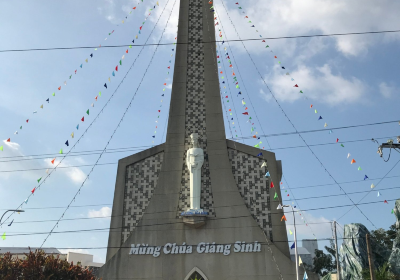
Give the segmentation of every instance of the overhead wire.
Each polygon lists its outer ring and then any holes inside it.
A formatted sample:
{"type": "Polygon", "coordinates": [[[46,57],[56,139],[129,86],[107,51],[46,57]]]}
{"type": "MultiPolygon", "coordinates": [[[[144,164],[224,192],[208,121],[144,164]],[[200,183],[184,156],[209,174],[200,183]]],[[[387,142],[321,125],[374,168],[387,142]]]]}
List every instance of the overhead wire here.
{"type": "MultiPolygon", "coordinates": [[[[379,182],[375,185],[375,188],[369,190],[366,195],[361,198],[358,202],[358,203],[365,199],[371,192],[375,190],[376,192],[376,189],[379,185],[386,177],[400,162],[400,160],[394,164],[394,166],[383,176],[385,177],[380,178],[379,182]]],[[[339,218],[338,220],[342,219],[345,215],[346,215],[354,208],[352,208],[350,209],[340,217],[339,218]]]]}
{"type": "MultiPolygon", "coordinates": [[[[40,188],[47,180],[63,161],[72,151],[79,143],[80,141],[86,134],[95,122],[103,112],[118,91],[118,90],[125,79],[135,64],[140,55],[144,49],[144,47],[142,47],[142,48],[139,52],[125,75],[121,80],[121,81],[116,88],[99,112],[85,130],[75,143],[66,154],[62,156],[60,161],[58,162],[54,168],[51,168],[51,170],[48,175],[44,177],[35,189],[35,190],[39,190],[40,188]]],[[[23,201],[16,209],[20,209],[30,198],[33,194],[33,192],[32,192],[25,201],[23,201]]],[[[16,213],[15,212],[11,212],[0,225],[1,226],[12,216],[16,213]]],[[[146,41],[147,43],[150,38],[152,33],[154,32],[156,25],[155,25],[148,37],[146,41]]]]}
{"type": "MultiPolygon", "coordinates": [[[[380,34],[389,33],[399,33],[400,30],[384,30],[382,31],[371,31],[359,32],[337,33],[326,34],[304,35],[287,36],[273,37],[253,38],[241,39],[237,39],[227,40],[224,42],[241,42],[250,41],[271,40],[294,39],[302,38],[325,37],[347,36],[356,35],[380,34]]],[[[86,49],[90,49],[99,48],[99,46],[88,46],[66,47],[38,48],[18,49],[8,49],[0,50],[0,53],[15,52],[45,51],[67,50],[86,49]]],[[[175,44],[172,42],[170,43],[158,43],[142,44],[138,44],[132,45],[132,47],[158,46],[170,46],[175,44]]],[[[110,45],[106,46],[101,46],[101,48],[119,48],[131,46],[131,45],[110,45]]],[[[204,41],[201,43],[218,43],[218,41],[204,41]]],[[[185,43],[176,43],[179,44],[187,44],[185,43]]]]}
{"type": "MultiPolygon", "coordinates": [[[[6,160],[0,160],[0,163],[5,162],[25,161],[42,159],[46,159],[50,157],[58,156],[60,154],[38,154],[34,155],[13,156],[9,157],[2,157],[2,159],[8,159],[6,160]]],[[[134,147],[123,147],[119,148],[107,149],[106,154],[122,153],[124,152],[141,151],[154,146],[136,146],[138,147],[132,146],[134,147]]],[[[87,156],[99,154],[102,150],[86,150],[88,151],[73,152],[69,154],[63,157],[80,156],[87,156]]],[[[297,145],[299,146],[278,147],[274,148],[270,148],[270,151],[279,150],[291,149],[302,148],[308,147],[304,145],[297,145]]],[[[371,141],[371,137],[367,139],[361,139],[355,140],[341,141],[341,143],[355,143],[371,141]]],[[[333,145],[337,145],[337,143],[328,142],[326,143],[322,143],[312,144],[308,145],[311,147],[318,146],[333,145]]],[[[388,137],[378,137],[377,139],[385,139],[388,137]]],[[[267,136],[261,135],[258,137],[265,137],[267,136]]],[[[0,171],[1,173],[6,171],[0,171]]]]}
{"type": "MultiPolygon", "coordinates": [[[[284,115],[295,131],[296,135],[297,133],[301,139],[308,148],[312,154],[314,156],[324,169],[325,171],[332,179],[341,190],[345,193],[348,198],[356,207],[365,218],[376,228],[375,224],[371,221],[365,213],[358,207],[350,196],[348,196],[346,192],[337,181],[322,162],[320,159],[314,152],[308,144],[302,135],[301,132],[298,131],[296,127],[283,108],[280,104],[278,100],[266,82],[260,71],[254,61],[252,57],[246,47],[244,43],[242,41],[242,44],[251,61],[256,69],[260,77],[264,83],[273,98],[284,115]]],[[[221,2],[230,21],[238,37],[240,38],[240,36],[237,30],[235,25],[232,20],[228,12],[224,2],[225,1],[221,0],[221,2]]]]}
{"type": "MultiPolygon", "coordinates": [[[[242,77],[239,67],[238,66],[236,72],[237,70],[240,79],[241,79],[243,84],[244,90],[247,93],[248,99],[256,117],[256,119],[259,124],[261,128],[261,133],[262,131],[263,135],[256,135],[259,137],[263,137],[265,140],[268,146],[270,151],[273,150],[269,142],[267,137],[265,137],[266,134],[256,111],[249,93],[247,90],[246,84],[243,78],[242,77]]],[[[232,60],[236,62],[236,64],[238,64],[236,60],[233,52],[229,42],[228,43],[229,51],[232,55],[232,60]]],[[[222,23],[221,19],[219,18],[219,22],[221,23],[221,28],[224,35],[227,39],[227,34],[222,23]]],[[[300,206],[301,205],[297,202],[296,198],[292,192],[292,196],[296,203],[300,206]]],[[[311,231],[313,236],[316,238],[316,236],[314,232],[311,227],[309,227],[311,231]]],[[[288,183],[284,175],[283,176],[283,177],[285,181],[289,188],[290,188],[288,183]]],[[[283,197],[280,197],[279,199],[281,203],[282,205],[283,203],[283,197]]],[[[214,7],[215,12],[218,17],[220,17],[219,16],[216,8],[214,7]]],[[[301,209],[300,212],[302,213],[301,209]]]]}
{"type": "MultiPolygon", "coordinates": [[[[63,218],[69,207],[75,200],[80,191],[98,163],[102,156],[106,150],[110,142],[120,126],[133,102],[138,92],[149,69],[152,64],[155,55],[158,49],[158,45],[154,50],[149,62],[139,83],[136,90],[133,95],[117,125],[110,137],[101,154],[100,154],[92,168],[87,175],[78,190],[75,194],[73,198],[65,209],[63,213],[60,217],[58,221],[51,230],[45,238],[41,246],[42,247],[54,230],[58,225],[59,221],[63,218]]],[[[161,18],[164,13],[167,6],[170,1],[171,0],[167,0],[167,2],[152,30],[149,36],[146,41],[147,42],[149,40],[151,35],[157,26],[161,18]]],[[[159,43],[162,39],[170,19],[177,0],[175,0],[165,26],[160,36],[159,43]]],[[[125,77],[127,76],[132,68],[131,67],[126,74],[125,77]]],[[[123,79],[121,82],[122,83],[123,79]]]]}

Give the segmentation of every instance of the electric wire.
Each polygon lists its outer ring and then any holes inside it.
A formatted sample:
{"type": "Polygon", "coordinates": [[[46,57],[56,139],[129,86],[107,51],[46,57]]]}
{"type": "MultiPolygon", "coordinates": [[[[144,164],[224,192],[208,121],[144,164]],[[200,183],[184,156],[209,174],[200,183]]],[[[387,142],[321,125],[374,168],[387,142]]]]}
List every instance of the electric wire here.
{"type": "MultiPolygon", "coordinates": [[[[385,176],[381,178],[377,184],[376,184],[374,189],[370,189],[366,194],[366,195],[361,198],[358,203],[365,199],[371,192],[375,190],[376,192],[376,189],[383,180],[384,179],[385,179],[388,174],[400,163],[400,159],[399,161],[397,161],[395,165],[384,175],[385,176]]],[[[338,220],[339,220],[349,213],[353,208],[350,209],[341,216],[338,220]]]]}
{"type": "MultiPolygon", "coordinates": [[[[275,37],[253,38],[241,39],[237,39],[227,40],[224,42],[237,42],[271,40],[294,39],[302,38],[325,37],[347,36],[354,35],[382,34],[387,33],[396,33],[400,32],[400,30],[384,30],[382,31],[370,31],[360,32],[338,33],[326,34],[304,35],[287,36],[275,37]]],[[[107,48],[119,48],[132,46],[133,47],[159,46],[170,46],[175,44],[172,42],[170,43],[160,43],[127,45],[120,45],[96,46],[89,46],[67,47],[39,48],[19,49],[10,49],[0,50],[0,53],[15,52],[45,51],[66,50],[87,49],[91,49],[100,48],[98,49],[107,48]]],[[[218,41],[204,41],[201,43],[218,43],[218,41]]],[[[185,43],[175,43],[178,44],[187,44],[185,43]]]]}
{"type": "MultiPolygon", "coordinates": [[[[269,91],[271,95],[288,121],[304,143],[308,148],[313,155],[321,165],[324,169],[325,171],[332,179],[342,191],[346,194],[348,198],[356,207],[365,218],[376,228],[374,224],[362,210],[357,206],[356,205],[352,198],[347,195],[345,191],[333,176],[327,169],[326,167],[319,158],[314,152],[308,144],[302,135],[301,132],[299,132],[294,124],[284,110],[275,96],[272,91],[267,84],[265,80],[246,47],[244,43],[242,41],[242,44],[245,50],[257,71],[260,77],[269,91]]],[[[236,28],[236,27],[228,13],[227,9],[223,0],[221,0],[221,2],[230,21],[239,38],[240,38],[240,36],[236,28]]]]}
{"type": "MultiPolygon", "coordinates": [[[[27,161],[31,160],[46,159],[55,157],[60,155],[59,154],[52,154],[45,154],[27,155],[17,156],[3,157],[1,158],[7,160],[0,160],[0,163],[5,162],[27,161]]],[[[128,152],[142,151],[153,146],[134,146],[130,147],[126,147],[107,149],[106,154],[110,154],[128,152]]],[[[87,156],[99,154],[102,150],[89,150],[85,151],[77,152],[72,152],[68,155],[65,155],[65,157],[78,156],[82,157],[83,156],[87,156]]],[[[305,148],[308,146],[304,145],[297,145],[299,146],[278,147],[274,148],[270,148],[270,151],[290,149],[305,148]]],[[[354,140],[342,141],[339,143],[351,143],[368,142],[372,140],[371,137],[367,139],[362,139],[354,140]]],[[[333,145],[337,145],[337,143],[328,142],[326,143],[322,143],[310,144],[309,147],[320,146],[333,145]]],[[[386,139],[389,137],[379,137],[374,139],[386,139]]],[[[1,172],[9,172],[7,171],[0,171],[1,172]]],[[[258,136],[261,137],[267,137],[265,136],[258,136]]],[[[47,169],[46,167],[42,169],[47,169]]]]}
{"type": "MultiPolygon", "coordinates": [[[[142,48],[139,52],[125,75],[121,80],[121,81],[118,85],[105,104],[99,112],[85,130],[68,152],[63,157],[62,156],[60,161],[49,173],[38,185],[35,189],[36,190],[40,189],[40,188],[57,168],[63,161],[79,143],[80,141],[86,134],[108,105],[111,101],[125,79],[135,64],[140,55],[144,49],[144,47],[142,47],[142,48]]],[[[146,42],[147,43],[155,29],[159,20],[160,20],[161,15],[157,21],[157,22],[154,26],[147,39],[146,42]]],[[[16,213],[15,212],[11,212],[0,225],[1,226],[12,216],[16,213]]],[[[26,200],[19,205],[17,209],[20,209],[26,201],[30,200],[28,199],[34,194],[32,193],[31,193],[26,200]]]]}
{"type": "MultiPolygon", "coordinates": [[[[135,98],[151,65],[155,55],[158,49],[158,45],[154,50],[149,62],[139,83],[137,88],[123,114],[102,152],[99,156],[92,168],[89,172],[67,207],[54,226],[45,238],[43,242],[40,247],[41,248],[58,225],[59,221],[63,218],[69,207],[72,204],[92,172],[101,158],[103,154],[106,150],[110,142],[120,126],[124,118],[132,104],[135,98]]],[[[170,1],[171,0],[167,0],[167,2],[163,10],[153,28],[146,42],[149,40],[151,35],[155,29],[164,13],[167,6],[170,1]]],[[[164,34],[167,27],[173,11],[177,0],[175,0],[172,8],[171,9],[170,13],[165,26],[162,32],[159,42],[160,42],[164,34]]],[[[132,68],[130,68],[126,74],[125,77],[127,76],[132,68]]],[[[123,79],[121,82],[122,83],[123,79]]]]}
{"type": "MultiPolygon", "coordinates": [[[[261,131],[265,136],[266,134],[258,116],[257,111],[256,111],[250,96],[249,91],[247,91],[246,83],[242,77],[239,67],[237,67],[237,71],[240,79],[241,79],[243,84],[244,90],[247,93],[248,99],[256,117],[256,119],[259,124],[261,128],[261,131]]],[[[233,52],[229,42],[228,41],[228,46],[229,50],[232,55],[232,59],[238,66],[237,60],[236,60],[233,52]]],[[[270,151],[273,150],[269,142],[267,137],[263,136],[260,136],[264,138],[268,146],[270,151]]],[[[227,34],[222,24],[222,22],[220,18],[219,20],[221,23],[221,28],[224,35],[227,39],[227,34]]],[[[283,178],[290,190],[290,187],[287,181],[285,176],[283,174],[283,178]]],[[[295,201],[299,206],[300,208],[300,205],[297,201],[295,196],[294,195],[292,191],[292,196],[295,201]]],[[[282,205],[283,205],[283,199],[282,194],[279,199],[282,205]]],[[[313,230],[312,231],[312,227],[309,227],[314,237],[316,237],[313,230]]],[[[216,15],[219,17],[217,10],[214,8],[216,15]]],[[[301,209],[300,212],[302,213],[301,209]]]]}

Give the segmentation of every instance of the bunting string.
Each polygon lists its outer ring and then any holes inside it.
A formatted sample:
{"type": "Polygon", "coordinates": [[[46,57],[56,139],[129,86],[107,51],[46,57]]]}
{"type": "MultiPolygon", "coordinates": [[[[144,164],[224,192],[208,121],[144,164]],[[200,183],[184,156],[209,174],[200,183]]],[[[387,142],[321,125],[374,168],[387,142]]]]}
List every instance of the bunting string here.
{"type": "MultiPolygon", "coordinates": [[[[38,185],[31,190],[31,192],[25,200],[19,205],[17,209],[22,209],[23,205],[28,203],[29,199],[33,196],[36,191],[40,190],[41,187],[51,175],[63,161],[72,151],[88,131],[103,112],[104,108],[105,109],[117,92],[119,88],[129,73],[136,63],[137,59],[139,58],[145,47],[142,47],[138,54],[125,75],[112,94],[105,104],[86,129],[78,139],[71,147],[69,151],[64,155],[63,149],[58,153],[62,155],[59,161],[57,163],[55,158],[51,160],[51,164],[55,166],[54,168],[45,170],[47,175],[40,177],[37,181],[38,185]]],[[[166,6],[165,5],[163,12],[159,17],[156,23],[150,33],[146,41],[147,42],[151,37],[161,17],[165,10],[166,6]]],[[[156,8],[157,4],[151,9],[146,17],[145,22],[150,15],[152,10],[156,8]]],[[[5,223],[15,212],[12,212],[4,221],[1,225],[5,223]]],[[[70,147],[68,139],[65,143],[66,147],[70,147]]],[[[95,97],[95,101],[97,101],[99,96],[101,96],[101,92],[99,92],[99,95],[95,97]]],[[[71,133],[71,138],[74,139],[74,133],[75,132],[71,133]]],[[[89,109],[85,112],[89,117],[89,109]]],[[[122,61],[121,59],[118,64],[122,66],[122,61]]],[[[81,122],[85,121],[84,117],[83,115],[81,122]]],[[[79,123],[76,127],[77,130],[79,130],[79,123]]],[[[124,53],[129,53],[127,49],[124,53]]],[[[142,25],[139,30],[142,30],[142,25]]],[[[125,57],[123,54],[122,60],[125,57]]]]}
{"type": "MultiPolygon", "coordinates": [[[[73,76],[77,74],[79,68],[81,68],[82,69],[84,64],[89,63],[89,59],[87,58],[86,58],[83,63],[80,64],[67,79],[57,88],[57,90],[52,93],[51,96],[55,97],[56,96],[56,92],[61,92],[62,89],[66,86],[67,86],[67,81],[71,80],[73,76]]],[[[24,124],[20,125],[18,129],[14,132],[14,134],[13,138],[20,134],[23,130],[23,126],[30,124],[32,121],[33,116],[32,117],[28,117],[24,122],[24,124]]],[[[43,110],[44,110],[46,102],[49,106],[51,97],[45,99],[45,101],[38,107],[42,110],[37,110],[33,111],[33,115],[37,114],[43,110]]],[[[108,37],[105,38],[106,41],[116,30],[117,29],[115,29],[108,33],[108,37]]],[[[10,137],[7,138],[7,139],[3,141],[5,144],[10,143],[12,142],[10,137]]],[[[130,12],[127,16],[126,15],[124,20],[122,20],[122,24],[124,24],[125,20],[126,19],[132,14],[132,10],[130,12]]],[[[139,4],[145,0],[141,0],[141,2],[138,2],[136,7],[131,8],[134,12],[139,4]]],[[[4,151],[5,146],[1,144],[0,149],[0,151],[4,151]]],[[[95,51],[102,47],[100,43],[99,47],[94,48],[94,52],[95,51]]],[[[92,59],[94,56],[93,52],[88,56],[92,59]]],[[[67,147],[70,144],[68,143],[67,147]]],[[[117,27],[119,26],[118,24],[117,27]]]]}
{"type": "MultiPolygon", "coordinates": [[[[276,103],[282,112],[293,128],[299,136],[300,138],[308,148],[312,154],[317,160],[325,171],[327,173],[340,189],[343,193],[344,192],[353,205],[355,205],[362,215],[376,228],[376,227],[370,219],[365,214],[356,204],[351,197],[347,195],[345,191],[333,176],[327,169],[320,159],[319,158],[309,146],[308,144],[302,136],[298,131],[294,124],[284,110],[280,104],[276,97],[272,92],[258,68],[249,52],[248,51],[244,43],[242,41],[242,44],[245,50],[259,75],[265,85],[276,103]]],[[[240,36],[226,8],[223,0],[221,0],[222,5],[238,37],[240,38],[240,36]]],[[[238,9],[242,9],[241,7],[238,9]]],[[[237,5],[239,5],[238,2],[237,5]]]]}
{"type": "MultiPolygon", "coordinates": [[[[66,213],[71,205],[79,194],[85,183],[94,169],[105,152],[113,137],[117,131],[125,117],[131,106],[140,88],[147,73],[149,69],[152,64],[153,60],[158,49],[158,45],[153,52],[149,62],[139,83],[137,88],[132,96],[132,97],[122,116],[110,137],[107,143],[99,156],[79,188],[70,202],[54,226],[48,234],[39,248],[42,248],[44,244],[52,233],[66,213]]],[[[160,37],[159,42],[161,42],[175,6],[177,0],[175,0],[170,12],[167,22],[164,28],[160,37]]],[[[170,0],[168,0],[158,20],[153,29],[154,30],[158,23],[158,22],[164,13],[167,6],[170,0]]],[[[148,39],[151,37],[149,35],[148,39]]],[[[126,75],[130,72],[128,71],[126,75]]],[[[122,80],[121,82],[120,84],[122,84],[122,80]]]]}
{"type": "MultiPolygon", "coordinates": [[[[278,65],[281,70],[285,73],[284,75],[288,77],[292,83],[293,87],[299,90],[299,94],[303,95],[306,100],[309,100],[304,91],[295,81],[293,75],[289,72],[275,53],[265,40],[261,40],[266,49],[268,49],[273,59],[278,65]]],[[[324,128],[326,128],[329,126],[327,122],[323,121],[324,119],[321,114],[314,104],[310,104],[309,109],[313,112],[316,117],[317,121],[322,121],[324,128]]],[[[237,1],[236,4],[241,11],[244,16],[244,18],[248,23],[251,29],[257,33],[259,32],[254,24],[246,13],[241,5],[237,1]]],[[[359,165],[355,159],[356,158],[353,154],[353,152],[348,152],[346,157],[350,164],[355,166],[357,171],[363,171],[363,168],[359,165]]],[[[345,148],[344,144],[339,140],[341,139],[337,137],[333,137],[335,142],[339,146],[337,147],[345,148]]],[[[364,173],[363,178],[365,181],[369,179],[368,175],[364,173]]],[[[375,186],[372,182],[371,189],[375,189],[375,186]]],[[[377,191],[377,197],[380,197],[382,195],[377,191]]],[[[329,130],[329,134],[333,134],[333,130],[329,130]]],[[[382,199],[383,202],[387,204],[386,200],[382,199]]],[[[256,34],[261,38],[263,35],[256,34]]]]}

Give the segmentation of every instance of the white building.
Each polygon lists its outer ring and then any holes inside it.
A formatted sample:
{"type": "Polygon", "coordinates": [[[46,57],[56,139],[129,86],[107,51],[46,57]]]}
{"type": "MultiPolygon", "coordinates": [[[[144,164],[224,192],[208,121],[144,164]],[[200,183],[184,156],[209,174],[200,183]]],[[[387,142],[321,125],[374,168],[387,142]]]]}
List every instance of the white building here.
{"type": "Polygon", "coordinates": [[[85,267],[99,267],[103,266],[103,263],[101,263],[93,262],[93,255],[89,254],[85,254],[73,252],[68,252],[67,255],[67,261],[71,263],[72,261],[74,265],[75,265],[79,264],[80,266],[85,267]]]}

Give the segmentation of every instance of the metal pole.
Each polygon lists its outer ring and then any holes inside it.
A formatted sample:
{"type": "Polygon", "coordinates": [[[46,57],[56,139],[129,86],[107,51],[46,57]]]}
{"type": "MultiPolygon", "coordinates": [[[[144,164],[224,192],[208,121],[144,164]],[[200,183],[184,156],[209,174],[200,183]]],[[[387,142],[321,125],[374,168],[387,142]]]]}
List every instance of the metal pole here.
{"type": "Polygon", "coordinates": [[[299,272],[298,257],[297,242],[296,231],[296,227],[295,218],[294,209],[292,205],[291,208],[292,206],[292,211],[294,223],[294,236],[295,250],[296,266],[296,279],[299,280],[299,272]]]}
{"type": "Polygon", "coordinates": [[[369,234],[366,234],[366,239],[367,247],[368,257],[370,272],[370,276],[371,280],[376,280],[375,275],[375,270],[373,261],[371,245],[370,244],[370,238],[369,234]]]}
{"type": "Polygon", "coordinates": [[[334,232],[335,246],[336,252],[335,256],[336,254],[337,270],[337,280],[340,280],[340,264],[338,254],[337,236],[337,234],[336,221],[334,221],[334,232]]]}

